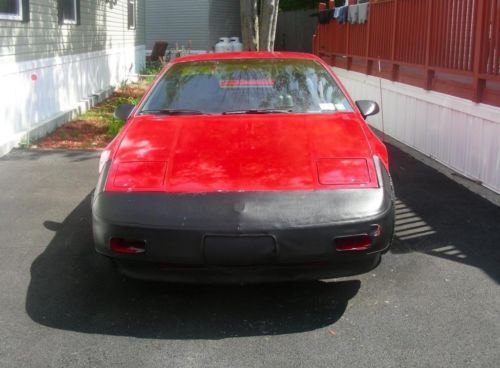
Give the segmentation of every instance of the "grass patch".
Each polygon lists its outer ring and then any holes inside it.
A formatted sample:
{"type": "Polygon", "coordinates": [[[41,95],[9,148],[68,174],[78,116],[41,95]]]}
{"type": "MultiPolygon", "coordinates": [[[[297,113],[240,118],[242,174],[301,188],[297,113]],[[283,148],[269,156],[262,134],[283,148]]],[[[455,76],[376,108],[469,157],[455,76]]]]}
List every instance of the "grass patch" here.
{"type": "Polygon", "coordinates": [[[117,119],[113,117],[110,122],[108,126],[107,133],[108,136],[112,138],[116,136],[123,126],[125,122],[121,120],[117,119]]]}

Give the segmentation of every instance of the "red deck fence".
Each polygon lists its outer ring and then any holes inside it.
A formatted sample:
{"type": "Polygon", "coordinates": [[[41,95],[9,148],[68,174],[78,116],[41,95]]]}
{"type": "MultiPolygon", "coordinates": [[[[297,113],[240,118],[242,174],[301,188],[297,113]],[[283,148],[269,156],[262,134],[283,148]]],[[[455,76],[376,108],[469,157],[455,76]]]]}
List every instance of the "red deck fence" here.
{"type": "MultiPolygon", "coordinates": [[[[327,24],[319,24],[313,39],[313,52],[332,65],[421,87],[473,100],[479,102],[500,106],[500,0],[370,0],[368,20],[366,24],[340,24],[332,18],[327,24]]],[[[326,11],[327,3],[320,3],[320,11],[326,11]]],[[[330,1],[330,7],[334,6],[334,1],[330,1]]]]}

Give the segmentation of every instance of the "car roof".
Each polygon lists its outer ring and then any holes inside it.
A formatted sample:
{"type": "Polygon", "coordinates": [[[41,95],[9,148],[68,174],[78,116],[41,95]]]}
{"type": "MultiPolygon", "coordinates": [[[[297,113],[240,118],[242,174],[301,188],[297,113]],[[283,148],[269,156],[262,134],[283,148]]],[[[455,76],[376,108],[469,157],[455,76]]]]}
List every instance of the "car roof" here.
{"type": "Polygon", "coordinates": [[[189,55],[177,58],[172,63],[176,63],[194,61],[217,60],[246,59],[291,59],[314,60],[322,61],[315,55],[306,53],[294,52],[223,52],[215,53],[210,53],[189,55]]]}

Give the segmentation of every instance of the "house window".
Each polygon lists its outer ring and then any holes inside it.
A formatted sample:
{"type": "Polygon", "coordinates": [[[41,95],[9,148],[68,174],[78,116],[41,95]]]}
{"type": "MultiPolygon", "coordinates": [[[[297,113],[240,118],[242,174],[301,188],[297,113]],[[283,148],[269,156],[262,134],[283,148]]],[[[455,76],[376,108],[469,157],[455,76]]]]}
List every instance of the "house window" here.
{"type": "Polygon", "coordinates": [[[10,20],[27,21],[27,12],[28,4],[27,0],[0,0],[0,19],[10,20]]]}
{"type": "Polygon", "coordinates": [[[59,0],[59,24],[80,24],[79,18],[80,6],[80,0],[59,0]]]}
{"type": "Polygon", "coordinates": [[[135,29],[136,25],[136,0],[127,0],[128,8],[128,28],[131,29],[135,29]]]}

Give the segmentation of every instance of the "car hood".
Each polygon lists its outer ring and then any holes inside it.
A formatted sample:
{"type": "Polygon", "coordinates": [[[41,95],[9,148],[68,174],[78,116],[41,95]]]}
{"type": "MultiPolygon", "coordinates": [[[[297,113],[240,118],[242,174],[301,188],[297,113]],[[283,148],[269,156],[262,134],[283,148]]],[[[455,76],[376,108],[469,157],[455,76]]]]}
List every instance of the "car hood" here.
{"type": "Polygon", "coordinates": [[[334,114],[314,114],[288,115],[284,114],[256,115],[170,116],[139,116],[130,121],[114,156],[107,183],[107,191],[147,191],[192,192],[281,190],[306,190],[359,187],[376,187],[377,183],[371,150],[361,125],[365,123],[354,113],[338,113],[334,114]]]}

